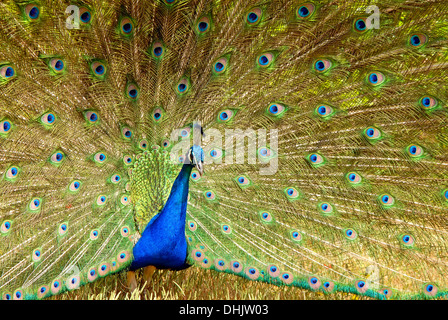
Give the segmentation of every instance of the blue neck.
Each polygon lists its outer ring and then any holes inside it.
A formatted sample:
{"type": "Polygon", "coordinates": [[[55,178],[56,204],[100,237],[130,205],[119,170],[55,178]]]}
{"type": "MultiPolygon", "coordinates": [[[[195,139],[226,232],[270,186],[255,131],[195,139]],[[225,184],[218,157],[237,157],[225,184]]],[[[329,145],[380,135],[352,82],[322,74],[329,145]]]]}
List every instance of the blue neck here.
{"type": "Polygon", "coordinates": [[[187,204],[188,200],[189,180],[193,166],[189,164],[184,164],[172,187],[169,197],[162,210],[149,222],[133,250],[134,260],[131,266],[131,270],[133,270],[150,265],[154,265],[158,268],[179,269],[185,266],[185,262],[187,251],[187,245],[185,237],[185,225],[187,204]]]}

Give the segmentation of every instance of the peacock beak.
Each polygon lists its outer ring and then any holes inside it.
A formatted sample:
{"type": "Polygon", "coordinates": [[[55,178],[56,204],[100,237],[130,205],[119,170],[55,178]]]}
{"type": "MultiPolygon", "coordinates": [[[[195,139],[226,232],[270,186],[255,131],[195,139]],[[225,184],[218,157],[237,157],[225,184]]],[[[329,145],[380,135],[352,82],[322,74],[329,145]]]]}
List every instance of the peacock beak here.
{"type": "Polygon", "coordinates": [[[202,177],[204,171],[203,162],[195,158],[197,157],[193,156],[196,169],[198,170],[200,176],[202,177]]]}

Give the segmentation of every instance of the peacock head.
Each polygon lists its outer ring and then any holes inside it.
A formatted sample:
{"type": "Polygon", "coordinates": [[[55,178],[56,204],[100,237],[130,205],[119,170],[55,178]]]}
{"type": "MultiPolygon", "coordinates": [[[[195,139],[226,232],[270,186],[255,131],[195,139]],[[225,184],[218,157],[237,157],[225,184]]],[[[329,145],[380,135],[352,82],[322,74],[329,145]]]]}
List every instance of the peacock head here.
{"type": "Polygon", "coordinates": [[[193,145],[189,150],[187,159],[189,160],[189,163],[195,166],[201,176],[203,175],[204,169],[203,164],[204,166],[204,153],[201,147],[197,145],[193,145]]]}

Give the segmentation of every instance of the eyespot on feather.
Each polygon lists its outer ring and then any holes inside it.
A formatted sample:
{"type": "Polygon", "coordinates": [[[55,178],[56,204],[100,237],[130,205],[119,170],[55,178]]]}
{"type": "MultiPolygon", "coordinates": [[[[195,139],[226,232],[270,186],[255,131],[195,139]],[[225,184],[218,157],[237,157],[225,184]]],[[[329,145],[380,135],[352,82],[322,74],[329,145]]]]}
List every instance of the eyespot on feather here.
{"type": "Polygon", "coordinates": [[[183,95],[184,94],[188,91],[189,87],[189,80],[186,78],[180,80],[176,87],[176,90],[179,95],[183,95]]]}
{"type": "Polygon", "coordinates": [[[62,223],[61,223],[58,228],[58,235],[60,236],[64,236],[68,231],[68,223],[66,222],[62,223]]]}
{"type": "Polygon", "coordinates": [[[131,99],[132,100],[136,100],[138,98],[139,94],[139,88],[134,84],[129,84],[126,89],[126,91],[127,97],[131,99]]]}
{"type": "Polygon", "coordinates": [[[228,60],[227,58],[220,58],[219,60],[214,63],[213,68],[214,73],[218,75],[221,74],[222,74],[227,70],[228,60]]]}
{"type": "Polygon", "coordinates": [[[98,268],[98,273],[100,277],[103,277],[109,274],[110,270],[110,264],[106,262],[101,264],[100,265],[98,268]]]}
{"type": "Polygon", "coordinates": [[[271,277],[276,278],[280,276],[280,271],[278,267],[274,265],[269,265],[267,269],[268,273],[271,277]]]}
{"type": "Polygon", "coordinates": [[[98,276],[98,272],[97,274],[96,268],[90,268],[87,272],[87,278],[89,282],[93,282],[98,276]]]}
{"type": "Polygon", "coordinates": [[[121,130],[122,136],[124,139],[129,140],[131,139],[132,135],[132,131],[127,127],[123,127],[121,130]]]}
{"type": "Polygon", "coordinates": [[[23,300],[24,296],[23,291],[21,289],[17,289],[13,294],[13,300],[23,300]]]}
{"type": "Polygon", "coordinates": [[[322,202],[324,203],[320,203],[318,206],[322,213],[326,214],[330,214],[333,213],[333,206],[330,204],[326,202],[322,202]]]}
{"type": "Polygon", "coordinates": [[[355,240],[357,237],[357,232],[354,230],[350,228],[346,229],[345,228],[344,233],[345,237],[350,240],[355,240]]]}
{"type": "Polygon", "coordinates": [[[310,153],[306,158],[312,166],[318,166],[324,164],[324,159],[320,154],[316,153],[310,153]]]}
{"type": "Polygon", "coordinates": [[[69,191],[73,192],[77,192],[79,189],[81,185],[81,182],[78,180],[74,180],[76,181],[71,182],[69,186],[69,191]]]}
{"type": "Polygon", "coordinates": [[[400,240],[402,244],[409,247],[414,245],[415,241],[414,237],[412,235],[408,234],[403,234],[405,235],[400,236],[400,240]]]}
{"type": "Polygon", "coordinates": [[[58,58],[54,58],[49,61],[49,66],[53,72],[58,74],[63,72],[65,69],[65,65],[64,60],[58,58]]]}
{"type": "Polygon", "coordinates": [[[188,226],[189,230],[194,232],[195,230],[196,232],[197,227],[196,223],[194,221],[190,220],[186,223],[188,223],[188,226]]]}
{"type": "Polygon", "coordinates": [[[55,123],[56,119],[56,118],[55,114],[51,112],[47,112],[41,116],[40,120],[44,125],[51,126],[55,123]]]}
{"type": "Polygon", "coordinates": [[[261,22],[263,11],[260,9],[262,8],[252,8],[246,15],[246,21],[249,26],[253,26],[259,24],[260,20],[261,22]]]}
{"type": "Polygon", "coordinates": [[[7,120],[2,120],[0,123],[0,135],[7,136],[11,131],[13,127],[11,121],[7,120]]]}
{"type": "Polygon", "coordinates": [[[227,264],[224,259],[220,258],[216,259],[215,258],[214,264],[215,268],[221,271],[225,271],[227,268],[227,264]]]}
{"type": "Polygon", "coordinates": [[[68,278],[65,283],[68,290],[74,290],[80,287],[81,280],[79,275],[75,275],[68,278]]]}
{"type": "Polygon", "coordinates": [[[380,72],[372,72],[368,74],[367,79],[368,83],[373,86],[377,86],[381,84],[385,81],[385,75],[380,72]]]}
{"type": "Polygon", "coordinates": [[[90,23],[92,16],[92,14],[88,8],[84,7],[80,7],[79,9],[80,19],[81,24],[86,25],[90,23]]]}
{"type": "Polygon", "coordinates": [[[239,273],[243,271],[243,264],[236,260],[234,260],[230,262],[230,269],[235,273],[239,273]]]}
{"type": "Polygon", "coordinates": [[[407,146],[406,151],[407,153],[410,157],[415,159],[420,157],[423,156],[424,152],[423,148],[418,145],[414,144],[410,144],[412,145],[407,146]]]}
{"type": "Polygon", "coordinates": [[[268,106],[267,110],[268,114],[275,117],[279,117],[283,115],[285,113],[286,109],[284,105],[279,103],[272,103],[268,106]]]}
{"type": "Polygon", "coordinates": [[[40,9],[36,4],[32,3],[31,3],[27,5],[26,5],[24,10],[27,17],[29,21],[34,21],[38,19],[40,15],[40,9]]]}
{"type": "Polygon", "coordinates": [[[300,242],[302,240],[302,236],[300,232],[296,230],[292,230],[291,232],[290,230],[290,236],[292,240],[296,242],[300,242]]]}
{"type": "Polygon", "coordinates": [[[95,229],[91,231],[90,236],[89,235],[90,240],[94,240],[93,241],[98,239],[100,233],[98,229],[95,229]]]}
{"type": "Polygon", "coordinates": [[[326,59],[321,59],[316,61],[315,61],[313,65],[315,71],[319,73],[323,73],[327,71],[332,67],[332,63],[330,60],[326,59]]]}
{"type": "Polygon", "coordinates": [[[272,222],[273,216],[272,218],[272,214],[266,211],[262,211],[260,212],[259,213],[260,217],[263,222],[268,222],[266,223],[272,222]]]}
{"type": "Polygon", "coordinates": [[[30,202],[28,206],[29,210],[33,212],[36,212],[40,210],[42,205],[42,199],[38,198],[33,198],[30,202]]]}
{"type": "Polygon", "coordinates": [[[423,290],[424,294],[430,297],[433,297],[437,295],[438,291],[438,287],[435,285],[431,283],[429,283],[424,285],[424,289],[423,290]]]}
{"type": "Polygon", "coordinates": [[[43,285],[45,286],[40,286],[37,291],[37,293],[38,299],[42,299],[45,298],[50,291],[50,290],[49,286],[43,285]]]}
{"type": "Polygon", "coordinates": [[[350,172],[345,175],[346,179],[350,184],[354,185],[358,185],[362,182],[362,178],[358,173],[354,172],[350,172]]]}
{"type": "Polygon", "coordinates": [[[164,112],[161,108],[157,108],[153,110],[152,117],[154,121],[159,122],[162,118],[164,112]]]}
{"type": "Polygon", "coordinates": [[[132,20],[130,18],[126,17],[122,19],[120,23],[120,30],[123,35],[128,36],[132,35],[134,31],[134,24],[132,20]]]}
{"type": "Polygon", "coordinates": [[[14,67],[10,65],[5,65],[0,68],[0,75],[3,80],[9,80],[15,77],[16,73],[14,67]]]}
{"type": "Polygon", "coordinates": [[[411,47],[418,48],[422,47],[427,41],[427,36],[424,34],[420,33],[418,34],[413,34],[410,36],[408,41],[411,46],[411,47]]]}
{"type": "Polygon", "coordinates": [[[394,205],[395,201],[394,197],[389,194],[385,193],[386,194],[381,194],[378,198],[379,201],[383,207],[390,207],[394,205]]]}
{"type": "Polygon", "coordinates": [[[104,78],[105,75],[107,70],[105,64],[99,61],[94,61],[90,66],[93,73],[97,78],[104,78]]]}
{"type": "Polygon", "coordinates": [[[50,162],[54,165],[60,165],[63,161],[65,158],[64,152],[58,151],[54,153],[53,153],[51,157],[50,158],[50,162]]]}
{"type": "Polygon", "coordinates": [[[362,18],[355,19],[353,25],[354,30],[360,33],[363,33],[369,29],[369,22],[368,22],[366,17],[360,17],[362,18]]]}
{"type": "Polygon", "coordinates": [[[165,50],[165,49],[162,43],[160,42],[155,42],[152,46],[152,54],[154,58],[159,59],[163,57],[165,50]]]}
{"type": "Polygon", "coordinates": [[[11,182],[15,181],[18,177],[19,174],[21,170],[16,166],[12,166],[6,171],[5,175],[5,179],[11,182]]]}
{"type": "Polygon", "coordinates": [[[312,290],[318,290],[320,288],[321,284],[321,283],[320,279],[315,276],[312,276],[308,278],[308,283],[310,286],[312,290]]]}
{"type": "Polygon", "coordinates": [[[328,281],[324,281],[322,285],[323,290],[327,293],[330,293],[334,291],[335,285],[333,281],[327,280],[328,281]]]}
{"type": "Polygon", "coordinates": [[[296,15],[299,19],[307,19],[311,17],[314,14],[315,10],[315,5],[311,3],[306,3],[301,5],[297,8],[296,15]]]}
{"type": "Polygon", "coordinates": [[[247,269],[246,267],[245,273],[250,279],[254,280],[258,279],[260,274],[258,269],[254,267],[248,267],[247,269]]]}
{"type": "Polygon", "coordinates": [[[280,278],[283,283],[287,284],[291,284],[293,281],[293,275],[288,272],[285,272],[281,274],[280,278]]]}
{"type": "Polygon", "coordinates": [[[358,292],[362,294],[363,293],[365,293],[368,289],[369,286],[367,282],[363,280],[358,280],[356,281],[355,282],[355,287],[358,292]]]}
{"type": "Polygon", "coordinates": [[[50,287],[51,293],[55,295],[55,294],[59,293],[60,290],[61,292],[62,286],[62,281],[58,279],[54,279],[50,287]]]}
{"type": "Polygon", "coordinates": [[[99,164],[101,164],[105,162],[107,158],[107,157],[104,153],[100,152],[99,152],[94,155],[94,161],[99,164]]]}
{"type": "Polygon", "coordinates": [[[274,57],[275,56],[271,53],[267,52],[268,53],[264,53],[259,56],[258,56],[256,61],[259,67],[263,68],[267,68],[268,67],[272,64],[274,57]]]}
{"type": "Polygon", "coordinates": [[[119,263],[123,263],[129,261],[129,260],[131,257],[129,252],[127,251],[123,251],[118,254],[117,259],[119,263]]]}
{"type": "Polygon", "coordinates": [[[196,25],[196,29],[199,34],[204,34],[209,31],[210,27],[210,20],[207,16],[203,16],[205,17],[200,18],[196,25]]]}
{"type": "Polygon", "coordinates": [[[421,107],[425,110],[430,110],[435,109],[438,105],[438,100],[435,98],[431,96],[423,96],[419,101],[421,107]]]}
{"type": "Polygon", "coordinates": [[[10,220],[6,220],[1,224],[0,231],[3,235],[5,235],[11,231],[12,223],[12,221],[10,220]]]}

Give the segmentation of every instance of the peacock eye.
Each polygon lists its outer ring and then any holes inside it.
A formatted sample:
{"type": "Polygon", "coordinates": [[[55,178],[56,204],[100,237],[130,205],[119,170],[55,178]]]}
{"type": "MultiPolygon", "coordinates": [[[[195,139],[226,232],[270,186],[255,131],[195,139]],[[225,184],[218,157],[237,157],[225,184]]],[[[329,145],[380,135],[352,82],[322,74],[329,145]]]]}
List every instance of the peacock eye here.
{"type": "Polygon", "coordinates": [[[126,91],[129,98],[134,100],[138,98],[139,90],[137,86],[133,84],[131,84],[127,86],[127,90],[126,91]]]}
{"type": "Polygon", "coordinates": [[[286,110],[285,106],[283,104],[277,103],[273,103],[269,105],[267,110],[269,114],[276,117],[280,117],[286,110]]]}
{"type": "Polygon", "coordinates": [[[406,150],[407,154],[412,158],[417,158],[423,155],[424,151],[423,148],[418,145],[412,144],[406,148],[406,150]]]}
{"type": "Polygon", "coordinates": [[[12,123],[8,120],[4,120],[0,122],[0,135],[6,135],[11,131],[12,127],[12,123]]]}
{"type": "Polygon", "coordinates": [[[121,29],[122,33],[126,35],[130,35],[133,31],[134,27],[133,22],[128,18],[123,18],[121,22],[121,29]]]}
{"type": "Polygon", "coordinates": [[[367,25],[366,18],[359,18],[354,21],[354,28],[356,31],[361,33],[366,31],[367,29],[367,25]]]}
{"type": "Polygon", "coordinates": [[[106,71],[106,67],[104,63],[97,61],[96,61],[91,64],[91,68],[93,72],[96,77],[101,78],[105,75],[106,71]]]}
{"type": "Polygon", "coordinates": [[[80,13],[80,19],[83,24],[88,24],[90,21],[92,16],[90,12],[87,8],[83,7],[82,7],[79,9],[80,13]]]}
{"type": "Polygon", "coordinates": [[[409,44],[413,47],[419,48],[420,47],[424,45],[427,41],[427,36],[423,34],[414,34],[409,37],[409,44]]]}
{"type": "Polygon", "coordinates": [[[346,178],[350,184],[357,185],[355,184],[360,184],[362,180],[362,178],[358,173],[354,172],[350,172],[346,174],[346,178]]]}
{"type": "Polygon", "coordinates": [[[38,19],[40,15],[40,11],[38,6],[34,4],[30,3],[32,4],[28,4],[25,8],[25,12],[29,20],[33,21],[38,19]]]}
{"type": "Polygon", "coordinates": [[[371,72],[367,77],[368,83],[372,85],[373,86],[377,86],[381,84],[385,81],[385,76],[380,72],[371,72]]]}
{"type": "Polygon", "coordinates": [[[314,4],[310,3],[309,3],[301,5],[297,9],[297,13],[296,11],[297,17],[299,17],[301,19],[306,19],[312,16],[315,10],[315,8],[314,4]]]}
{"type": "Polygon", "coordinates": [[[71,192],[75,192],[78,191],[81,185],[81,182],[78,180],[74,180],[76,181],[71,182],[70,186],[69,184],[69,189],[71,192]]]}
{"type": "Polygon", "coordinates": [[[436,108],[438,105],[438,100],[430,96],[425,96],[421,98],[419,102],[423,109],[428,110],[430,110],[436,108]]]}
{"type": "Polygon", "coordinates": [[[101,195],[97,197],[97,202],[96,200],[97,205],[102,206],[100,205],[104,205],[106,203],[107,197],[105,195],[101,195]]]}
{"type": "Polygon", "coordinates": [[[48,126],[50,126],[54,124],[56,120],[56,116],[53,113],[49,112],[42,115],[40,119],[42,123],[48,126]]]}
{"type": "Polygon", "coordinates": [[[346,229],[345,231],[344,229],[344,234],[348,239],[353,240],[357,238],[357,234],[355,230],[351,229],[346,229]]]}
{"type": "Polygon", "coordinates": [[[50,162],[55,165],[57,165],[59,164],[64,160],[65,156],[62,152],[58,151],[60,152],[55,152],[50,158],[50,162]]]}
{"type": "Polygon", "coordinates": [[[53,58],[55,59],[51,59],[49,63],[50,68],[56,73],[59,73],[63,71],[65,67],[65,64],[63,60],[61,59],[53,58]]]}
{"type": "Polygon", "coordinates": [[[209,31],[210,21],[210,19],[209,18],[205,16],[200,19],[197,24],[197,30],[199,34],[203,34],[209,31]]]}
{"type": "Polygon", "coordinates": [[[205,190],[204,194],[207,200],[215,200],[216,197],[214,192],[210,190],[206,191],[205,190]]]}
{"type": "Polygon", "coordinates": [[[326,214],[331,213],[333,212],[333,208],[331,204],[324,202],[319,205],[320,210],[324,213],[326,214]]]}
{"type": "Polygon", "coordinates": [[[328,70],[332,67],[332,63],[330,60],[324,59],[320,59],[322,60],[318,60],[314,63],[314,67],[317,72],[322,73],[328,70]]]}
{"type": "Polygon", "coordinates": [[[33,212],[39,211],[41,209],[42,201],[40,198],[34,198],[30,201],[29,205],[29,209],[33,212]]]}
{"type": "Polygon", "coordinates": [[[334,109],[330,106],[326,105],[318,105],[315,110],[315,114],[316,114],[323,119],[327,119],[331,117],[334,113],[334,109]]]}
{"type": "Polygon", "coordinates": [[[0,72],[0,76],[4,79],[9,79],[15,76],[15,71],[13,67],[11,66],[6,65],[6,66],[1,67],[0,72]]]}
{"type": "Polygon", "coordinates": [[[155,42],[152,47],[152,52],[155,58],[161,58],[164,52],[164,48],[161,42],[155,42]]]}
{"type": "Polygon", "coordinates": [[[126,127],[123,127],[121,131],[123,138],[127,139],[127,140],[131,139],[132,135],[132,133],[130,129],[126,127]]]}
{"type": "Polygon", "coordinates": [[[19,172],[19,168],[15,166],[11,166],[7,171],[5,175],[6,180],[11,181],[11,182],[16,180],[15,179],[18,177],[19,172]]]}
{"type": "Polygon", "coordinates": [[[260,67],[265,68],[271,65],[273,61],[274,57],[272,53],[264,53],[257,58],[257,62],[260,67]]]}
{"type": "Polygon", "coordinates": [[[262,16],[262,10],[259,8],[254,8],[246,15],[246,19],[247,23],[251,26],[258,24],[261,20],[262,16]]]}
{"type": "Polygon", "coordinates": [[[163,109],[159,108],[158,108],[154,109],[154,110],[152,114],[153,119],[157,122],[159,122],[162,118],[163,113],[163,109]]]}
{"type": "Polygon", "coordinates": [[[178,94],[183,94],[187,92],[189,87],[189,83],[188,79],[184,78],[186,79],[182,79],[178,84],[176,88],[178,94]]]}
{"type": "Polygon", "coordinates": [[[379,200],[382,206],[388,208],[386,207],[391,207],[395,202],[395,201],[394,197],[389,194],[383,194],[379,196],[379,200]]]}

